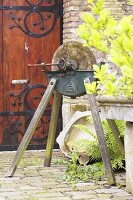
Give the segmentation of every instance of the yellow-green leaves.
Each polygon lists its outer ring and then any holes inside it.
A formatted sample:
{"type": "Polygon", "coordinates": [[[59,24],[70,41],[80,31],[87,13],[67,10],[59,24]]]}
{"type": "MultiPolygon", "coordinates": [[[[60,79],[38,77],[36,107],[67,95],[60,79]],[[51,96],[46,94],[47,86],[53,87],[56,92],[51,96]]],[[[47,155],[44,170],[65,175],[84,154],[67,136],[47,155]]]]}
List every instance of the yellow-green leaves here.
{"type": "Polygon", "coordinates": [[[94,47],[100,51],[107,53],[109,49],[108,48],[108,44],[110,43],[110,39],[109,36],[112,36],[114,33],[114,29],[116,25],[116,21],[111,17],[109,12],[108,10],[104,8],[104,1],[102,0],[98,0],[94,3],[93,1],[88,1],[92,6],[92,13],[84,12],[81,16],[81,18],[83,21],[82,25],[79,26],[78,33],[82,39],[86,40],[86,41],[89,47],[94,47]]]}
{"type": "Polygon", "coordinates": [[[122,18],[118,25],[116,27],[116,34],[115,41],[114,39],[111,43],[110,55],[112,56],[112,61],[118,66],[122,68],[126,66],[127,70],[129,67],[129,72],[131,67],[132,69],[133,67],[133,16],[128,16],[123,18],[122,18]]]}
{"type": "Polygon", "coordinates": [[[90,13],[84,12],[83,14],[82,12],[81,18],[85,23],[89,23],[89,25],[94,25],[92,24],[96,21],[95,20],[92,14],[90,13]]]}
{"type": "Polygon", "coordinates": [[[89,30],[88,26],[84,23],[83,24],[79,26],[79,28],[77,32],[80,36],[80,37],[86,41],[88,41],[89,36],[90,38],[91,32],[89,30]]]}
{"type": "Polygon", "coordinates": [[[123,17],[118,24],[116,28],[116,33],[121,34],[126,34],[127,36],[131,36],[133,33],[133,15],[131,15],[129,16],[123,17]]]}
{"type": "Polygon", "coordinates": [[[133,0],[128,0],[128,4],[133,6],[133,0]]]}
{"type": "Polygon", "coordinates": [[[94,75],[95,73],[95,78],[102,81],[105,79],[106,75],[106,74],[108,67],[107,65],[102,65],[99,69],[99,66],[95,65],[93,65],[93,67],[95,72],[94,75]]]}
{"type": "Polygon", "coordinates": [[[92,10],[94,14],[99,15],[100,15],[100,13],[103,9],[104,4],[104,0],[98,0],[93,4],[92,5],[92,10]]]}
{"type": "Polygon", "coordinates": [[[93,83],[88,84],[90,83],[84,83],[86,89],[88,94],[92,94],[96,93],[97,87],[96,86],[96,82],[91,82],[93,83]]]}
{"type": "Polygon", "coordinates": [[[88,0],[88,3],[92,4],[94,1],[95,0],[88,0]]]}
{"type": "MultiPolygon", "coordinates": [[[[110,15],[109,11],[105,8],[104,4],[104,0],[88,0],[89,5],[91,8],[91,13],[83,13],[82,18],[83,22],[81,26],[79,27],[78,32],[81,38],[85,39],[87,47],[93,47],[100,51],[109,55],[110,61],[115,64],[116,68],[121,68],[117,71],[121,71],[122,77],[120,78],[116,77],[117,69],[115,73],[108,73],[107,66],[101,66],[101,69],[95,65],[94,67],[95,73],[95,78],[98,79],[97,84],[94,82],[88,85],[88,84],[84,85],[89,93],[96,93],[96,90],[100,94],[104,94],[116,96],[120,96],[120,95],[124,96],[129,97],[133,96],[133,15],[128,16],[124,17],[118,22],[110,15]]],[[[133,0],[130,0],[131,4],[133,0]]]]}

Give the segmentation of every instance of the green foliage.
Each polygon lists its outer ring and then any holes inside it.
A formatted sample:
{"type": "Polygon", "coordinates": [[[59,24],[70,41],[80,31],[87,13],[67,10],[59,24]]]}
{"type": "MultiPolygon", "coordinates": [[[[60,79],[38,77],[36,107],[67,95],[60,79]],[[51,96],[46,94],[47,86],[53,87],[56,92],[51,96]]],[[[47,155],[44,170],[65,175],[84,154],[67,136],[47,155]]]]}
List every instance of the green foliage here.
{"type": "MultiPolygon", "coordinates": [[[[101,159],[101,155],[100,153],[99,146],[96,134],[92,132],[92,131],[87,128],[87,126],[81,124],[77,124],[73,126],[76,128],[77,128],[83,132],[84,132],[90,135],[92,139],[92,140],[85,139],[81,139],[75,142],[76,141],[71,142],[71,147],[74,149],[79,149],[83,152],[86,152],[87,154],[90,158],[90,160],[93,159],[93,160],[97,160],[101,159]]],[[[93,121],[91,117],[87,117],[89,118],[87,119],[89,124],[93,125],[93,121]]]]}
{"type": "MultiPolygon", "coordinates": [[[[75,147],[79,147],[80,145],[80,148],[86,151],[89,156],[92,160],[97,160],[101,159],[101,155],[100,153],[99,146],[96,134],[87,129],[87,127],[81,124],[79,125],[80,124],[74,126],[86,133],[93,137],[93,140],[82,139],[77,142],[73,142],[73,148],[75,147]]],[[[116,141],[112,132],[107,122],[108,121],[102,121],[102,124],[105,132],[106,140],[107,145],[112,162],[114,162],[112,161],[118,159],[122,162],[124,160],[124,156],[121,152],[119,146],[116,141]]],[[[120,120],[118,121],[116,121],[117,126],[120,133],[120,137],[124,140],[125,122],[120,120]]],[[[91,121],[93,120],[89,118],[89,123],[94,123],[91,121]]]]}
{"type": "Polygon", "coordinates": [[[69,162],[67,166],[67,167],[64,178],[65,180],[71,183],[75,183],[79,180],[85,181],[94,180],[92,179],[96,180],[100,180],[101,178],[104,174],[104,168],[103,163],[99,162],[98,164],[98,162],[91,165],[78,165],[77,162],[73,163],[74,162],[69,162]]]}
{"type": "Polygon", "coordinates": [[[106,53],[110,51],[110,49],[108,45],[110,42],[111,36],[114,35],[116,24],[117,23],[110,14],[108,10],[104,8],[104,1],[102,0],[97,0],[96,2],[92,1],[91,2],[89,1],[87,2],[91,3],[91,13],[85,12],[83,13],[81,17],[83,21],[82,25],[79,26],[78,33],[81,37],[82,38],[86,41],[86,45],[90,47],[94,47],[98,50],[106,53]]]}
{"type": "MultiPolygon", "coordinates": [[[[97,139],[93,140],[94,141],[89,141],[86,139],[81,139],[81,140],[74,142],[71,141],[69,144],[70,145],[72,145],[70,146],[74,148],[72,149],[80,149],[81,152],[86,152],[87,154],[90,158],[90,160],[97,160],[101,159],[101,156],[98,143],[97,139]]],[[[80,127],[84,129],[84,126],[83,128],[81,124],[80,127]]]]}
{"type": "MultiPolygon", "coordinates": [[[[80,148],[88,154],[90,158],[90,162],[94,161],[93,162],[93,164],[84,165],[78,164],[80,153],[72,152],[71,159],[70,161],[63,161],[59,162],[60,164],[62,163],[66,165],[67,167],[65,174],[63,178],[65,180],[71,183],[74,183],[79,180],[87,181],[91,179],[100,180],[101,178],[105,173],[105,171],[103,163],[101,157],[101,155],[97,138],[96,134],[91,131],[85,126],[81,124],[74,125],[74,127],[75,127],[90,135],[93,139],[94,140],[90,141],[86,139],[82,139],[76,142],[71,143],[72,146],[73,144],[73,149],[76,147],[80,148]]],[[[113,170],[125,168],[123,167],[124,155],[123,156],[116,141],[107,122],[105,121],[102,122],[106,137],[106,140],[109,152],[111,159],[113,170]]],[[[124,139],[125,123],[122,121],[116,121],[117,126],[120,132],[120,135],[122,139],[124,139]]],[[[93,120],[89,117],[88,119],[89,123],[93,124],[93,120]]]]}
{"type": "Polygon", "coordinates": [[[128,4],[133,6],[133,0],[128,0],[128,4]]]}
{"type": "Polygon", "coordinates": [[[88,12],[83,13],[81,17],[84,22],[79,26],[78,33],[82,39],[86,41],[85,45],[89,47],[93,47],[102,52],[108,54],[111,61],[116,65],[116,70],[118,67],[121,71],[121,77],[116,77],[117,71],[112,73],[113,74],[108,74],[108,66],[102,65],[100,70],[95,64],[94,68],[95,72],[95,77],[99,80],[96,87],[96,83],[86,84],[87,91],[90,93],[94,93],[98,92],[98,94],[103,94],[113,96],[124,96],[128,98],[133,96],[133,15],[128,16],[124,17],[118,22],[111,16],[109,12],[104,6],[104,0],[98,0],[96,1],[92,0],[88,0],[88,2],[91,6],[91,13],[86,13],[88,12]],[[103,86],[101,91],[101,86],[103,86]]]}

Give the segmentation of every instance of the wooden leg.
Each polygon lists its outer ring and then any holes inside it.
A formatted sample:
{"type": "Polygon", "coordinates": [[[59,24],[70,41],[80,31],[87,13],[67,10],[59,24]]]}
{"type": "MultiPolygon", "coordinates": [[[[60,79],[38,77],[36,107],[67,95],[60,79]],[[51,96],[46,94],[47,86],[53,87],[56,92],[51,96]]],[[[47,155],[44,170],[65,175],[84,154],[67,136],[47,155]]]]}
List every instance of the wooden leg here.
{"type": "MultiPolygon", "coordinates": [[[[109,185],[114,185],[116,184],[114,174],[112,168],[111,162],[108,152],[105,139],[104,132],[101,121],[99,113],[99,109],[98,109],[96,100],[94,95],[90,94],[88,94],[89,99],[90,107],[92,113],[93,121],[94,119],[94,124],[98,140],[101,153],[102,159],[104,163],[105,167],[105,171],[108,181],[109,185]]],[[[86,80],[85,78],[85,83],[90,83],[90,79],[88,77],[86,80]]]]}
{"type": "Polygon", "coordinates": [[[54,100],[52,110],[50,124],[47,143],[46,149],[45,156],[44,166],[49,167],[51,163],[52,153],[53,148],[55,139],[55,135],[57,126],[58,118],[59,109],[61,100],[61,94],[60,94],[55,91],[54,94],[54,100]]]}
{"type": "Polygon", "coordinates": [[[125,141],[124,139],[125,145],[125,153],[126,169],[126,187],[128,192],[133,194],[133,122],[126,122],[125,141]]]}
{"type": "Polygon", "coordinates": [[[125,154],[124,145],[124,144],[121,138],[120,137],[120,133],[116,124],[114,120],[110,119],[107,119],[108,125],[109,123],[110,129],[111,129],[115,139],[117,142],[120,150],[123,155],[125,154]]]}
{"type": "Polygon", "coordinates": [[[36,111],[29,125],[21,142],[19,146],[15,156],[12,162],[6,175],[6,177],[12,177],[14,174],[21,159],[22,159],[24,152],[26,149],[29,143],[36,128],[45,110],[50,98],[53,93],[57,80],[58,79],[52,78],[41,100],[39,105],[38,106],[36,111]]]}

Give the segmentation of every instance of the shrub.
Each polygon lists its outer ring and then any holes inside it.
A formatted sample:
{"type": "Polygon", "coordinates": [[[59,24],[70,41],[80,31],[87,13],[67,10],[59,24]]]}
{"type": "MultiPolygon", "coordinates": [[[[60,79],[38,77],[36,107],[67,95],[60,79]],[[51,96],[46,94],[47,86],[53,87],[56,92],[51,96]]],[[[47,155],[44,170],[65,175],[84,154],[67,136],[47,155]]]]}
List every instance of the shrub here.
{"type": "Polygon", "coordinates": [[[133,15],[123,17],[118,23],[110,14],[110,13],[104,6],[104,0],[98,0],[96,1],[92,0],[88,0],[88,2],[91,6],[91,13],[85,12],[81,16],[83,23],[79,26],[78,33],[81,38],[85,41],[84,45],[93,48],[93,47],[99,51],[105,53],[109,56],[110,61],[114,63],[116,67],[116,71],[108,74],[108,65],[102,65],[100,70],[97,65],[94,65],[95,77],[98,79],[97,84],[94,82],[90,84],[87,83],[85,86],[89,93],[94,93],[103,94],[111,96],[123,96],[128,98],[133,96],[133,15]],[[121,76],[117,76],[118,71],[120,70],[121,76]]]}

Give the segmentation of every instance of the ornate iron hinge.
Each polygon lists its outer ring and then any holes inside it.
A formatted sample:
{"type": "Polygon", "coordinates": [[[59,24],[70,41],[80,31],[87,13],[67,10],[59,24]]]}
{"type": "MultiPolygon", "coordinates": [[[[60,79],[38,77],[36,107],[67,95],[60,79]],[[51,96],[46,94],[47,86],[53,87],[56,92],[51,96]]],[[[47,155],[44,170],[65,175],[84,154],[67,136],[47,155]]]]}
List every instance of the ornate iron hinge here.
{"type": "Polygon", "coordinates": [[[60,0],[55,0],[55,2],[53,5],[52,0],[37,0],[40,1],[36,4],[31,3],[30,0],[25,0],[25,1],[27,4],[27,6],[0,6],[0,10],[9,10],[11,11],[9,16],[10,18],[13,22],[13,24],[11,24],[9,28],[11,29],[18,28],[23,32],[28,35],[32,37],[39,38],[45,36],[51,32],[55,26],[58,18],[61,14],[62,13],[61,8],[62,10],[60,0]],[[36,21],[34,21],[29,25],[35,28],[38,28],[39,26],[40,32],[41,33],[37,33],[32,30],[29,29],[31,29],[28,24],[28,20],[31,15],[35,14],[38,15],[38,20],[36,21]],[[23,19],[23,24],[22,22],[22,18],[21,16],[17,16],[12,12],[16,10],[17,11],[21,10],[22,11],[27,11],[23,19]],[[44,6],[41,4],[45,1],[49,4],[48,6],[44,6]],[[50,21],[50,25],[48,28],[45,22],[49,20],[50,21]]]}

